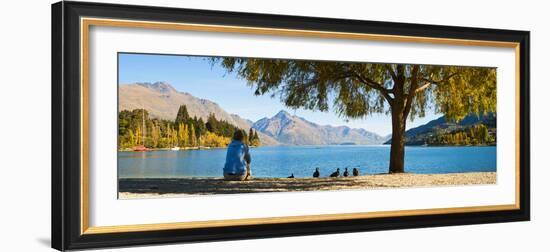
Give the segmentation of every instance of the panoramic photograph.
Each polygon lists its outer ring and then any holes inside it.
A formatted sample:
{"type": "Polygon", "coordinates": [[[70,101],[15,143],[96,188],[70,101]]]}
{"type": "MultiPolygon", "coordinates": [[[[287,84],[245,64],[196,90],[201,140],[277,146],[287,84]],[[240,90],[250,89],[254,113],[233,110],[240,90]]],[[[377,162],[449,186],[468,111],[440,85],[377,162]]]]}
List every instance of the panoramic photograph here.
{"type": "Polygon", "coordinates": [[[245,193],[383,189],[419,187],[460,186],[496,183],[496,160],[497,132],[496,67],[458,66],[255,58],[126,53],[118,53],[118,199],[178,197],[245,193]]]}

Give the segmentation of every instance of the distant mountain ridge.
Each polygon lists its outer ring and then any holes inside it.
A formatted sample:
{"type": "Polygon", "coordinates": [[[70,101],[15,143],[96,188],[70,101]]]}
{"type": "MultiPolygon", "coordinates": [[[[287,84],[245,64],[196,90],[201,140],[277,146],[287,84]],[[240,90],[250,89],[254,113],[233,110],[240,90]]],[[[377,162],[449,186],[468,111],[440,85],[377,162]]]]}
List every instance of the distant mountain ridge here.
{"type": "MultiPolygon", "coordinates": [[[[197,98],[190,94],[185,92],[179,92],[169,84],[165,82],[156,82],[154,83],[136,83],[119,85],[119,111],[143,108],[148,111],[151,117],[156,118],[170,120],[175,120],[180,105],[186,105],[188,112],[192,117],[196,116],[206,121],[209,114],[214,114],[218,120],[223,120],[240,128],[247,130],[251,127],[252,123],[248,120],[244,119],[237,115],[228,113],[224,110],[216,103],[206,99],[197,98]]],[[[263,145],[279,145],[280,143],[276,140],[260,133],[259,138],[263,145]]]]}
{"type": "Polygon", "coordinates": [[[346,126],[339,126],[319,125],[297,116],[294,116],[283,110],[270,118],[262,118],[252,125],[252,127],[263,133],[276,139],[283,144],[294,145],[315,145],[338,144],[382,144],[386,139],[378,134],[367,131],[363,129],[353,129],[346,126]]]}
{"type": "Polygon", "coordinates": [[[154,118],[168,119],[173,120],[176,115],[180,105],[185,104],[190,114],[206,120],[209,114],[214,113],[218,119],[224,120],[238,127],[248,127],[250,122],[235,115],[229,114],[214,102],[204,99],[198,98],[186,92],[179,92],[169,84],[164,82],[156,82],[154,83],[138,83],[119,86],[119,110],[141,108],[145,108],[150,114],[154,118]]]}
{"type": "Polygon", "coordinates": [[[143,83],[125,84],[119,86],[119,111],[143,108],[149,111],[151,117],[161,119],[174,120],[180,105],[186,105],[189,114],[206,120],[209,114],[214,114],[217,119],[226,121],[238,127],[245,129],[253,128],[258,131],[262,145],[313,145],[336,144],[383,144],[387,138],[363,129],[353,129],[346,126],[339,126],[319,125],[300,117],[294,116],[283,110],[270,118],[263,118],[255,122],[242,118],[238,115],[228,113],[215,102],[205,99],[198,98],[186,92],[179,92],[169,84],[165,82],[157,82],[153,83],[143,83]]]}

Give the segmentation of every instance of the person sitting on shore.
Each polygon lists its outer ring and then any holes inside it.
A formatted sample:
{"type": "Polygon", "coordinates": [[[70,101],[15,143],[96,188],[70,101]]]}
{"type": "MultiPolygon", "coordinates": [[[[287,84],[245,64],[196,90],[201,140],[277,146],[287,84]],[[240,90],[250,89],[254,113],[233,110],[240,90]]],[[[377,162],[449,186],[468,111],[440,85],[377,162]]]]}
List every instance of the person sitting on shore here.
{"type": "Polygon", "coordinates": [[[353,172],[352,170],[353,174],[353,176],[359,176],[359,170],[357,168],[353,168],[353,172]]]}
{"type": "Polygon", "coordinates": [[[286,178],[294,178],[294,174],[292,173],[291,175],[286,178]]]}
{"type": "Polygon", "coordinates": [[[338,167],[337,170],[330,175],[330,177],[339,177],[340,175],[340,171],[338,167]]]}
{"type": "Polygon", "coordinates": [[[344,172],[343,175],[344,177],[348,177],[349,175],[348,168],[346,167],[344,172]]]}
{"type": "Polygon", "coordinates": [[[319,178],[320,176],[320,172],[318,166],[313,174],[314,179],[315,178],[319,178]]]}
{"type": "Polygon", "coordinates": [[[224,179],[232,181],[242,181],[247,180],[251,178],[251,168],[250,170],[251,157],[249,151],[249,147],[243,142],[244,134],[242,130],[235,130],[231,143],[228,145],[225,164],[223,169],[224,179]]]}

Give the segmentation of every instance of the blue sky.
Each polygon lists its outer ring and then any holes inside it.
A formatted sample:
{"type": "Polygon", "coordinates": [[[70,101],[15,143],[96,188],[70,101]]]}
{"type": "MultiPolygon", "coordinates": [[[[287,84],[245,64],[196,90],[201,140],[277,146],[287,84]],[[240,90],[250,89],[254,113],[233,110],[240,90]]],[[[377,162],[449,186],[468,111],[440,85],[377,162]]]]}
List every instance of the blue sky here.
{"type": "MultiPolygon", "coordinates": [[[[290,113],[322,125],[330,125],[337,126],[344,125],[354,128],[362,128],[383,135],[391,134],[391,119],[389,115],[381,114],[373,114],[364,119],[346,120],[339,117],[333,112],[315,112],[301,109],[293,110],[286,107],[280,101],[278,97],[272,98],[268,95],[254,96],[252,87],[248,86],[246,80],[239,78],[234,74],[228,74],[224,69],[217,65],[211,65],[206,57],[167,55],[133,54],[119,53],[119,84],[129,84],[139,82],[152,82],[162,81],[170,83],[176,90],[190,93],[196,97],[207,99],[217,103],[225,110],[231,113],[237,114],[244,118],[255,121],[265,117],[271,117],[281,110],[286,110],[290,113]]],[[[440,116],[430,112],[423,118],[419,118],[407,123],[407,128],[417,127],[440,116]]]]}

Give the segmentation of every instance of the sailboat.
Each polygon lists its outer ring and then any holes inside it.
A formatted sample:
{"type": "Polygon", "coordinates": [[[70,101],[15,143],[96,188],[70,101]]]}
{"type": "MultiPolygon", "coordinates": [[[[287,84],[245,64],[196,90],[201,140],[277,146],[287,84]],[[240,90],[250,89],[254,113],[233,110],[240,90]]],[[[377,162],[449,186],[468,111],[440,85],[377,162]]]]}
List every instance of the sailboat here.
{"type": "Polygon", "coordinates": [[[142,134],[141,140],[142,144],[134,147],[133,150],[136,151],[142,152],[144,151],[148,151],[152,150],[146,147],[145,146],[145,142],[146,129],[145,125],[144,108],[142,108],[142,134]]]}

